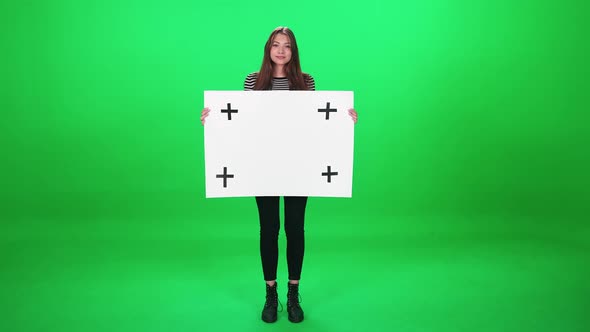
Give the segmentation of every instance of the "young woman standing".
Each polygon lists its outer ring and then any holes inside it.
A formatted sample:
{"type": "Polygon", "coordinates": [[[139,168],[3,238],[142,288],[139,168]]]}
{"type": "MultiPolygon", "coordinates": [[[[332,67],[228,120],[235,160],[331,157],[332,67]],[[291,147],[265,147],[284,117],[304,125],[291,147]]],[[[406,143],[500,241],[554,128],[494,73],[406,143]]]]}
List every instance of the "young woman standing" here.
{"type": "MultiPolygon", "coordinates": [[[[292,31],[286,27],[277,27],[270,35],[265,45],[262,65],[259,71],[250,74],[245,78],[244,89],[248,91],[253,90],[315,90],[315,82],[312,76],[301,71],[299,55],[296,40],[292,31]]],[[[262,320],[269,323],[277,320],[278,297],[276,280],[278,259],[278,238],[280,226],[279,207],[280,197],[262,196],[256,198],[259,213],[260,229],[260,252],[264,277],[266,284],[266,299],[262,312],[262,320]]],[[[287,241],[287,258],[289,278],[287,297],[288,320],[297,323],[304,319],[304,314],[299,301],[299,284],[303,262],[304,250],[304,220],[307,197],[295,196],[284,196],[284,207],[285,217],[284,224],[287,241]]],[[[202,110],[201,121],[203,125],[210,111],[208,107],[202,110]]],[[[353,108],[347,111],[354,122],[357,123],[357,113],[353,108]]]]}

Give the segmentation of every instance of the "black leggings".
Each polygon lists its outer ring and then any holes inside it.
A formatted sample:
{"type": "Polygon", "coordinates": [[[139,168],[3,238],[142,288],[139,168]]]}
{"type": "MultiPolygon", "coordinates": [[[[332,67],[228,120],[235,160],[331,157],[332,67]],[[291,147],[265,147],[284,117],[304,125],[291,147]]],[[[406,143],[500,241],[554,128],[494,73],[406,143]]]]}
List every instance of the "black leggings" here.
{"type": "MultiPolygon", "coordinates": [[[[279,207],[280,197],[274,196],[256,197],[259,214],[260,224],[260,251],[264,276],[265,281],[276,280],[278,259],[278,238],[280,226],[279,207]]],[[[289,280],[299,280],[301,274],[304,252],[304,220],[307,197],[290,197],[284,196],[285,208],[285,220],[284,224],[287,241],[287,259],[289,276],[289,280]]]]}

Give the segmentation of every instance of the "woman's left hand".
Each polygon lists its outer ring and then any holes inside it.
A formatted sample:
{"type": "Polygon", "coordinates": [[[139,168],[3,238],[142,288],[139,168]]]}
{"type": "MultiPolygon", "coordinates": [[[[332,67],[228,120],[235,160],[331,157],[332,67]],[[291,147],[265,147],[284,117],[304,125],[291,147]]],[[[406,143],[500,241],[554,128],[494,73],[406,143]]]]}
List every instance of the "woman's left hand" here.
{"type": "Polygon", "coordinates": [[[352,108],[348,110],[348,112],[352,119],[355,124],[357,123],[358,116],[356,111],[352,108]]]}

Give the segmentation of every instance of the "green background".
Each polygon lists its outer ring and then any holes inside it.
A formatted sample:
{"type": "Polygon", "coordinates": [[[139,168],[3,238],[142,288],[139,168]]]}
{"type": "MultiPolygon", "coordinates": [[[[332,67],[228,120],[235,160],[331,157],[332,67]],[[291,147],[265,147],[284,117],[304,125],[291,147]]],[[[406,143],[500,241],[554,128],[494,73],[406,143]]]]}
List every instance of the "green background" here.
{"type": "MultiPolygon", "coordinates": [[[[206,2],[171,1],[52,1],[6,2],[1,3],[1,88],[0,331],[296,331],[588,331],[590,324],[590,222],[590,160],[588,6],[584,1],[503,0],[329,1],[268,2],[227,0],[206,2]],[[306,219],[306,255],[300,288],[307,319],[300,325],[290,324],[284,311],[272,326],[259,318],[264,300],[264,287],[258,251],[258,215],[254,198],[204,199],[203,129],[199,121],[204,90],[242,90],[245,75],[260,68],[264,43],[273,28],[288,25],[297,37],[303,70],[315,76],[317,90],[354,90],[359,121],[355,128],[353,198],[309,198],[306,219]]],[[[280,237],[279,298],[286,303],[285,242],[280,237]]]]}

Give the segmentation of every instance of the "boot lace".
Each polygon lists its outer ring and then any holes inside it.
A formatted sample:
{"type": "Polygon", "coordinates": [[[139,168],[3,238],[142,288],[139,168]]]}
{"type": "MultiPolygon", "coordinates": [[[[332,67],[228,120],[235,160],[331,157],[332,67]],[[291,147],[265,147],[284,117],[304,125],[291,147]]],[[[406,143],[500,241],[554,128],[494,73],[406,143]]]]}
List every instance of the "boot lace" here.
{"type": "Polygon", "coordinates": [[[302,298],[299,292],[295,290],[291,289],[289,289],[288,294],[288,301],[287,303],[289,307],[300,307],[300,303],[302,303],[302,298]],[[296,295],[298,296],[294,296],[294,292],[296,295]]]}
{"type": "Polygon", "coordinates": [[[271,287],[267,285],[268,290],[267,290],[265,306],[267,308],[271,306],[276,306],[281,308],[277,310],[279,311],[277,312],[282,312],[283,310],[283,306],[281,302],[278,298],[278,295],[276,291],[276,287],[272,292],[270,289],[271,287]]]}

